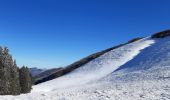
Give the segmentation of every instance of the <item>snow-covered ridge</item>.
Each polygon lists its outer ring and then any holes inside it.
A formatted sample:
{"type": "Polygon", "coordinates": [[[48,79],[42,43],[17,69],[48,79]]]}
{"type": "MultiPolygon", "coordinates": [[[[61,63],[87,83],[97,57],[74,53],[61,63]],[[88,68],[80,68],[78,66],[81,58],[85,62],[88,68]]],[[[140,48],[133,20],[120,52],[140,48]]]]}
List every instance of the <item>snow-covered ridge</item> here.
{"type": "Polygon", "coordinates": [[[122,65],[133,59],[134,57],[140,53],[140,51],[146,48],[155,42],[154,41],[154,40],[147,38],[146,38],[130,44],[129,44],[113,50],[99,57],[85,65],[66,75],[56,79],[43,83],[39,85],[34,86],[33,91],[33,92],[46,91],[50,91],[56,89],[63,88],[67,88],[80,85],[86,84],[93,81],[98,80],[108,75],[117,69],[122,65]]]}

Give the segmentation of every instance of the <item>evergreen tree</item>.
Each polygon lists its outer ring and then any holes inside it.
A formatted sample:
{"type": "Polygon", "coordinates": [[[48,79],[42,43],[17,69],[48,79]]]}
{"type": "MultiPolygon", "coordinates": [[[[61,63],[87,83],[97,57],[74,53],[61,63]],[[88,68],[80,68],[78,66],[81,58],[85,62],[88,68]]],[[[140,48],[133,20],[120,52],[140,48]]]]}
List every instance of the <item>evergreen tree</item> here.
{"type": "Polygon", "coordinates": [[[2,95],[7,92],[6,85],[5,85],[6,83],[5,78],[6,80],[5,76],[5,73],[3,61],[3,49],[4,48],[0,47],[0,95],[2,95]]]}
{"type": "Polygon", "coordinates": [[[19,70],[20,79],[21,93],[27,93],[31,91],[32,81],[30,72],[28,68],[24,66],[19,70]]]}
{"type": "Polygon", "coordinates": [[[20,87],[19,74],[19,70],[17,66],[16,62],[14,59],[13,64],[11,68],[11,93],[12,95],[16,95],[20,94],[20,90],[21,92],[20,87]]]}
{"type": "Polygon", "coordinates": [[[2,82],[3,88],[1,93],[3,94],[10,95],[11,93],[11,85],[10,87],[11,83],[11,77],[10,72],[11,68],[10,70],[11,65],[10,67],[10,60],[9,62],[10,59],[8,51],[9,53],[9,51],[7,47],[6,47],[2,49],[2,61],[1,59],[2,63],[2,72],[3,70],[2,74],[3,72],[2,76],[3,78],[2,82]]]}
{"type": "Polygon", "coordinates": [[[19,70],[19,67],[18,69],[15,59],[13,62],[12,55],[9,54],[9,49],[6,47],[2,48],[1,46],[0,48],[0,95],[19,95],[22,91],[22,93],[26,93],[30,92],[32,84],[32,81],[30,73],[28,68],[26,67],[24,67],[19,70]]]}

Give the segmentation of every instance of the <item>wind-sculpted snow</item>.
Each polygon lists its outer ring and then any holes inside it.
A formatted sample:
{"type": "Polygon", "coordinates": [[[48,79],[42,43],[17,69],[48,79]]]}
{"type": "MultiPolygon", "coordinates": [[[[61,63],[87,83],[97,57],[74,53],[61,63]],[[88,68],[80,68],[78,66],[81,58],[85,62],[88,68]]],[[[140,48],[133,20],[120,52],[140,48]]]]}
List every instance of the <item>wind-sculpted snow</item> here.
{"type": "Polygon", "coordinates": [[[111,80],[129,81],[136,80],[153,79],[159,79],[170,78],[170,37],[167,37],[163,39],[155,39],[156,43],[155,43],[151,46],[143,50],[142,51],[140,54],[135,57],[136,58],[128,62],[122,66],[120,67],[115,71],[108,77],[107,75],[107,78],[108,80],[113,79],[111,80]]]}
{"type": "Polygon", "coordinates": [[[98,80],[108,75],[114,71],[122,65],[133,59],[135,56],[139,54],[142,49],[144,49],[154,43],[154,40],[144,39],[139,41],[138,41],[113,50],[99,57],[85,65],[79,68],[67,75],[51,81],[46,82],[36,86],[33,88],[33,92],[44,91],[49,91],[60,88],[67,88],[81,85],[86,84],[93,81],[98,80]]]}
{"type": "Polygon", "coordinates": [[[28,94],[17,96],[4,96],[0,97],[0,100],[170,100],[170,37],[159,39],[154,39],[146,38],[124,46],[118,48],[106,53],[85,65],[62,77],[40,84],[35,86],[30,94],[28,94]]]}

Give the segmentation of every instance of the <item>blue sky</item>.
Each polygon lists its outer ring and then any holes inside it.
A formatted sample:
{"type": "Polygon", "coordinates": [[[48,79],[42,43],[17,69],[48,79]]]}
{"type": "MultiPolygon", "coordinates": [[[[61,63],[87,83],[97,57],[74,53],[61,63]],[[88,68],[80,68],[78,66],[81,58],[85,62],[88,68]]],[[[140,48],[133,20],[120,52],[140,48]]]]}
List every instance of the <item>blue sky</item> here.
{"type": "Polygon", "coordinates": [[[0,45],[9,47],[10,51],[15,59],[16,59],[19,66],[24,65],[31,67],[36,67],[47,68],[65,66],[70,64],[88,55],[107,48],[127,41],[135,37],[146,36],[151,35],[152,33],[166,29],[168,29],[170,25],[170,1],[168,0],[0,0],[0,45]]]}

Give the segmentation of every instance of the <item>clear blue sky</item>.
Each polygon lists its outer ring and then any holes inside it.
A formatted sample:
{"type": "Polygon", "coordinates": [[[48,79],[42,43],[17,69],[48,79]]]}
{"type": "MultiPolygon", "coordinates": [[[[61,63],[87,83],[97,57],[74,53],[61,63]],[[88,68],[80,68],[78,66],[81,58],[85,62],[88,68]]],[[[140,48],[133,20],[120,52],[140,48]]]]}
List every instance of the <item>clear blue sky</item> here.
{"type": "Polygon", "coordinates": [[[170,0],[0,0],[0,45],[4,46],[8,46],[14,58],[16,59],[19,66],[24,65],[31,67],[42,67],[40,68],[52,67],[65,66],[88,55],[107,48],[127,41],[135,37],[143,36],[147,36],[154,32],[170,28],[170,0]]]}

